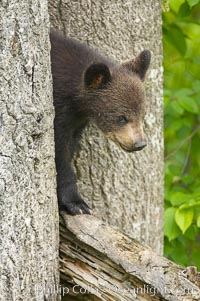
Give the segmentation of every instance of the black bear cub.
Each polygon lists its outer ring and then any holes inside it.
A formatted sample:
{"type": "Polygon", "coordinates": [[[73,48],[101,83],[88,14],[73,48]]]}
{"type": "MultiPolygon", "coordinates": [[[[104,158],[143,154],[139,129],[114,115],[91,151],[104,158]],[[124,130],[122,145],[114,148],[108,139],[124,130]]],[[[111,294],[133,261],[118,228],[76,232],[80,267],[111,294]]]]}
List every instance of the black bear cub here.
{"type": "Polygon", "coordinates": [[[55,110],[54,131],[55,129],[55,155],[57,174],[57,192],[59,205],[59,209],[72,215],[81,214],[90,214],[93,212],[84,201],[77,191],[76,181],[76,177],[70,163],[77,148],[82,132],[88,122],[93,121],[104,134],[127,152],[139,151],[146,146],[142,124],[145,113],[146,105],[144,83],[145,75],[150,63],[150,51],[146,50],[142,51],[135,59],[120,64],[100,54],[95,50],[82,43],[70,38],[66,38],[61,34],[51,30],[50,38],[51,42],[51,58],[53,82],[53,94],[55,110]]]}

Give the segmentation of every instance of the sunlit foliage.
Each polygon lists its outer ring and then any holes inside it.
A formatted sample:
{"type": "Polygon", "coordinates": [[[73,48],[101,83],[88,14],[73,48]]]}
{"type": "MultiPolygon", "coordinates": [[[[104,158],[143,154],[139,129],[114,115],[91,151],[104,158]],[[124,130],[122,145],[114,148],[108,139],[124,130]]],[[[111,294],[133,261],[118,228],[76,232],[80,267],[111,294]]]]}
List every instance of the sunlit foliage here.
{"type": "Polygon", "coordinates": [[[170,0],[167,4],[164,0],[163,25],[164,67],[164,89],[165,111],[165,229],[165,255],[176,262],[183,265],[196,265],[200,270],[200,0],[170,0]]]}

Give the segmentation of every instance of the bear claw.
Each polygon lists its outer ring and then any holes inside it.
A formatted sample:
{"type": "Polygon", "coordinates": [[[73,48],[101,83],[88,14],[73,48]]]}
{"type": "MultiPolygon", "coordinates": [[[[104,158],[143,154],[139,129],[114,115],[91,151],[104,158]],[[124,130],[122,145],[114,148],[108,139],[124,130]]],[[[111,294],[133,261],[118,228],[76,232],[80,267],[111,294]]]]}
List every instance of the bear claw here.
{"type": "Polygon", "coordinates": [[[69,214],[72,215],[78,215],[87,214],[92,215],[93,213],[92,209],[82,200],[76,200],[76,202],[69,202],[60,204],[60,211],[64,211],[69,214]]]}

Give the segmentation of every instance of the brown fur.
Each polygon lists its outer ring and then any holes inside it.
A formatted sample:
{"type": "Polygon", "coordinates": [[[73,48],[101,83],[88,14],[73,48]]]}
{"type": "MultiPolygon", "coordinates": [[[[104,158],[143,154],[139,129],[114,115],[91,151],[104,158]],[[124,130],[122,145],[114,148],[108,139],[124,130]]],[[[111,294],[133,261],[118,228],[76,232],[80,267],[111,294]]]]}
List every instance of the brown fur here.
{"type": "Polygon", "coordinates": [[[121,147],[125,150],[128,151],[132,150],[132,145],[136,143],[139,139],[145,139],[143,129],[141,122],[137,121],[132,121],[134,122],[130,122],[122,128],[122,129],[111,132],[106,135],[108,138],[112,140],[121,147]]]}
{"type": "Polygon", "coordinates": [[[78,193],[76,183],[76,178],[71,163],[73,156],[77,149],[78,143],[81,137],[82,131],[88,122],[92,121],[111,139],[117,144],[127,151],[133,151],[140,150],[146,145],[142,125],[143,119],[145,114],[146,104],[145,92],[143,83],[150,61],[150,51],[142,51],[137,58],[123,64],[116,63],[110,59],[105,57],[95,50],[82,43],[52,31],[50,36],[51,40],[51,56],[53,83],[53,91],[55,111],[54,130],[55,128],[55,146],[57,177],[57,191],[60,210],[64,210],[70,214],[91,213],[90,209],[78,193]]]}

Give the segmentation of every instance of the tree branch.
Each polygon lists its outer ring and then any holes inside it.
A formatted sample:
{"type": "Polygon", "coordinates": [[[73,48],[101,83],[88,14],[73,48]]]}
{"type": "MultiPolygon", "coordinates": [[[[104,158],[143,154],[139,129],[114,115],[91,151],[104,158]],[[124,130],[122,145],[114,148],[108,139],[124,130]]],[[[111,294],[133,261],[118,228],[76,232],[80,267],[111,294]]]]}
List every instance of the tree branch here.
{"type": "Polygon", "coordinates": [[[84,215],[80,216],[74,216],[62,215],[60,227],[60,263],[61,279],[64,287],[63,292],[67,297],[62,300],[68,300],[67,295],[75,296],[77,298],[69,300],[111,300],[115,301],[144,300],[160,300],[181,301],[200,300],[200,275],[194,267],[184,268],[175,264],[167,259],[154,253],[151,248],[143,245],[126,235],[106,224],[93,216],[84,215]]]}

